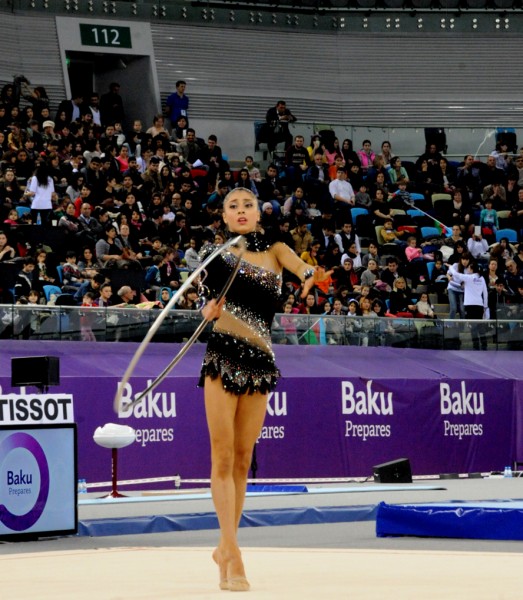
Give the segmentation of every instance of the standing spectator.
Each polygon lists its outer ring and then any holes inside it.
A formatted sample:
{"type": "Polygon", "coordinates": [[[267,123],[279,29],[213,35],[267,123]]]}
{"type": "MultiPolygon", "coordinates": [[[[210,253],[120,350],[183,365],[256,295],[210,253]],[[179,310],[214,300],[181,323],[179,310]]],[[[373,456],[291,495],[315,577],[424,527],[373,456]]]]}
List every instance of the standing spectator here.
{"type": "Polygon", "coordinates": [[[69,125],[74,121],[80,121],[82,116],[82,108],[83,98],[81,94],[73,94],[71,100],[64,100],[60,102],[55,118],[55,123],[60,125],[56,128],[60,133],[63,124],[69,125]],[[61,114],[64,113],[64,117],[60,119],[61,114]]]}
{"type": "MultiPolygon", "coordinates": [[[[452,265],[449,269],[449,273],[453,281],[464,286],[464,303],[467,320],[475,320],[490,319],[488,308],[488,292],[485,280],[479,273],[477,263],[471,260],[470,267],[471,273],[462,273],[452,265]]],[[[480,325],[472,324],[471,331],[474,350],[487,350],[487,339],[484,333],[484,328],[480,325]]]]}
{"type": "Polygon", "coordinates": [[[24,194],[32,199],[31,204],[31,214],[33,223],[48,226],[50,223],[50,218],[52,211],[52,197],[55,191],[54,183],[49,173],[49,166],[46,161],[42,161],[36,170],[34,175],[31,179],[28,190],[24,194]]]}
{"type": "Polygon", "coordinates": [[[123,103],[122,99],[119,93],[120,89],[120,84],[116,82],[112,82],[109,87],[109,91],[105,94],[103,94],[100,100],[100,108],[102,125],[114,124],[116,122],[125,123],[125,117],[123,103]]]}
{"type": "Polygon", "coordinates": [[[187,127],[189,122],[188,112],[189,106],[189,99],[185,92],[186,86],[186,82],[182,80],[178,80],[175,85],[176,91],[169,95],[166,101],[166,106],[164,112],[165,116],[169,118],[172,128],[174,127],[180,117],[185,117],[185,127],[187,127]]]}
{"type": "MultiPolygon", "coordinates": [[[[464,287],[461,281],[457,278],[451,277],[449,280],[447,290],[449,302],[449,319],[455,319],[458,311],[461,319],[465,319],[464,292],[464,287]]],[[[460,274],[470,273],[469,267],[471,258],[469,252],[463,252],[458,262],[451,265],[454,272],[458,272],[460,274]]]]}
{"type": "Polygon", "coordinates": [[[102,125],[100,109],[100,98],[98,93],[94,92],[90,95],[90,99],[88,109],[92,116],[92,121],[97,127],[101,127],[102,125]]]}

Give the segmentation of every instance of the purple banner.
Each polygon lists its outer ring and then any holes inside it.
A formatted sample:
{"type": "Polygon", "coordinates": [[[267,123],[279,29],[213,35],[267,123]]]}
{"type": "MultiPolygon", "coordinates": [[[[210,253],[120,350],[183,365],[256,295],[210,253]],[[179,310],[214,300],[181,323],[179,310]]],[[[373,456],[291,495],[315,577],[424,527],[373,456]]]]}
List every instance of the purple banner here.
{"type": "MultiPolygon", "coordinates": [[[[497,470],[523,454],[521,438],[516,436],[516,423],[523,418],[521,380],[497,374],[487,360],[495,353],[460,353],[369,348],[276,347],[277,361],[284,375],[275,392],[269,396],[267,415],[257,447],[258,478],[290,478],[370,476],[373,465],[404,457],[410,459],[414,475],[497,470]],[[480,354],[487,361],[485,367],[478,364],[480,354]]],[[[210,477],[209,445],[203,403],[203,391],[196,386],[204,345],[195,345],[169,378],[131,412],[113,413],[112,403],[116,388],[136,346],[132,344],[63,342],[53,344],[12,342],[0,359],[0,428],[8,416],[24,417],[23,402],[29,405],[39,394],[23,394],[9,386],[9,357],[29,355],[56,355],[61,359],[61,385],[51,389],[42,401],[48,422],[65,406],[78,424],[79,476],[90,482],[111,480],[110,451],[96,445],[92,437],[96,428],[110,422],[128,425],[136,429],[137,442],[119,452],[119,480],[179,475],[185,480],[210,477]]],[[[153,344],[124,392],[124,399],[133,399],[166,364],[177,350],[176,345],[153,344]]]]}

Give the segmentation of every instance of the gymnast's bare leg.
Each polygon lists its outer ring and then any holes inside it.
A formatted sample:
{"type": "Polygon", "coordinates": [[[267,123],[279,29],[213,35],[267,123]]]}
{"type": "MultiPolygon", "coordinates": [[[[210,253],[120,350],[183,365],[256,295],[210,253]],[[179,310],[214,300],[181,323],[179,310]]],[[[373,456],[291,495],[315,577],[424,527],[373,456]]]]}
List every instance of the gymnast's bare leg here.
{"type": "Polygon", "coordinates": [[[211,491],[220,527],[220,543],[212,556],[220,568],[220,588],[235,591],[248,591],[249,587],[245,572],[237,537],[237,533],[245,498],[248,472],[250,467],[253,448],[260,433],[266,412],[267,394],[235,395],[224,390],[221,380],[206,377],[204,389],[206,413],[211,445],[211,491]]]}

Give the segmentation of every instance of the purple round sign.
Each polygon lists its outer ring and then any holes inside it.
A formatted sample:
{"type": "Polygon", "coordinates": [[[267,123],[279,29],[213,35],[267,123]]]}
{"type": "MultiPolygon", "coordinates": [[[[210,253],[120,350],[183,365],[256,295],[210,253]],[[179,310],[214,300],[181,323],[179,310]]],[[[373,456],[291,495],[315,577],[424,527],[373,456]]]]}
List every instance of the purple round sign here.
{"type": "Polygon", "coordinates": [[[0,445],[0,456],[5,456],[13,450],[23,448],[30,452],[34,457],[37,463],[40,473],[40,488],[37,500],[32,508],[26,513],[22,515],[17,515],[10,512],[5,505],[0,504],[0,522],[13,531],[25,531],[34,525],[43,513],[49,493],[49,483],[50,483],[48,462],[44,452],[41,446],[35,438],[28,434],[23,432],[19,432],[13,434],[5,439],[0,445]]]}

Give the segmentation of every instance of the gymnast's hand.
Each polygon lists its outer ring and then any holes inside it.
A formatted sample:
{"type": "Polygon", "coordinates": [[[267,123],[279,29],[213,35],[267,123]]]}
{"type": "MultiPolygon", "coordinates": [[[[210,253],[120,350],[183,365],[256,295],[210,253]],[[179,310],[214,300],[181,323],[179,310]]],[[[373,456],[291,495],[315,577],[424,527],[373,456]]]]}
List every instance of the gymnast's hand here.
{"type": "Polygon", "coordinates": [[[225,302],[225,298],[223,298],[218,302],[214,299],[210,300],[201,310],[202,316],[208,321],[213,321],[218,319],[221,315],[222,309],[225,302]]]}

